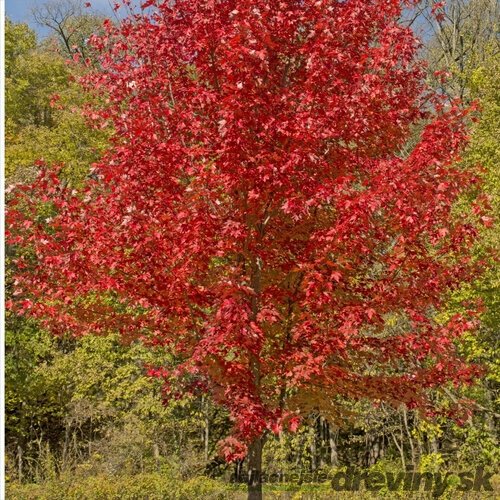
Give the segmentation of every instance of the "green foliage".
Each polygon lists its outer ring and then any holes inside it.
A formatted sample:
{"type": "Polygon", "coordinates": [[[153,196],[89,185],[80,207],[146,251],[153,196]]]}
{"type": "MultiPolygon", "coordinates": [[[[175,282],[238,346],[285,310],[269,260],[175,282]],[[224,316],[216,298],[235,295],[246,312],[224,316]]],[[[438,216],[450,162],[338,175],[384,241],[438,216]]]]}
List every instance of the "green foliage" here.
{"type": "Polygon", "coordinates": [[[7,466],[12,476],[46,480],[54,474],[53,464],[57,463],[57,472],[75,470],[86,478],[103,472],[115,474],[136,474],[145,470],[151,471],[166,466],[185,478],[204,471],[207,463],[199,458],[203,440],[199,439],[207,418],[210,424],[209,459],[216,454],[216,445],[228,426],[227,416],[212,406],[200,405],[200,400],[192,396],[173,401],[165,408],[160,381],[146,377],[146,364],[170,366],[174,361],[161,349],[153,352],[139,342],[123,345],[116,336],[101,337],[91,336],[75,339],[68,337],[55,339],[32,323],[28,323],[19,318],[9,318],[6,340],[6,419],[7,446],[12,458],[7,466]],[[20,459],[23,465],[19,471],[16,465],[20,459]],[[19,458],[19,448],[25,450],[19,458]]]}
{"type": "Polygon", "coordinates": [[[33,180],[36,170],[32,163],[38,159],[43,159],[48,163],[65,163],[63,171],[67,179],[74,183],[82,179],[88,174],[92,162],[98,160],[99,152],[105,149],[110,132],[90,128],[79,111],[89,98],[71,77],[77,76],[82,70],[73,65],[68,65],[61,56],[54,51],[36,44],[33,31],[25,25],[16,24],[7,19],[6,28],[6,44],[12,48],[6,53],[6,64],[7,68],[5,87],[6,140],[5,171],[8,182],[33,180]]]}
{"type": "Polygon", "coordinates": [[[33,450],[44,433],[45,439],[51,440],[59,429],[64,415],[64,401],[65,397],[64,382],[59,378],[47,377],[43,369],[48,360],[52,358],[56,351],[55,340],[38,328],[36,324],[16,318],[9,318],[5,332],[5,407],[6,411],[5,428],[8,438],[7,444],[15,442],[19,445],[26,446],[29,442],[33,450]]]}
{"type": "Polygon", "coordinates": [[[464,155],[464,162],[480,165],[484,170],[482,174],[483,188],[491,206],[491,213],[483,217],[485,224],[482,230],[481,237],[475,249],[476,258],[486,263],[488,267],[483,275],[473,282],[464,284],[454,296],[450,304],[450,314],[461,312],[463,305],[472,300],[481,299],[484,309],[480,317],[481,327],[479,334],[467,336],[463,353],[471,359],[484,365],[488,369],[480,386],[469,389],[468,396],[478,402],[490,429],[490,440],[498,446],[498,439],[494,437],[495,433],[492,419],[500,413],[500,360],[497,354],[500,347],[498,332],[500,321],[500,267],[498,250],[500,246],[500,179],[500,77],[498,71],[500,56],[497,52],[489,51],[489,55],[483,53],[484,63],[473,71],[471,78],[470,89],[473,97],[479,100],[480,110],[477,116],[479,120],[473,125],[470,143],[464,155]]]}
{"type": "Polygon", "coordinates": [[[15,125],[17,130],[22,127],[30,125],[50,127],[54,123],[50,105],[50,96],[66,89],[69,85],[69,71],[63,60],[54,53],[46,52],[34,48],[17,58],[11,69],[11,75],[6,82],[5,110],[11,121],[15,125]]]}
{"type": "MultiPolygon", "coordinates": [[[[474,128],[466,158],[469,162],[480,163],[485,170],[484,179],[484,190],[489,197],[492,210],[492,218],[496,221],[500,221],[500,75],[498,68],[500,64],[500,54],[489,58],[484,65],[474,72],[472,90],[479,99],[482,110],[479,116],[479,120],[474,128]]],[[[485,328],[492,330],[498,329],[500,322],[500,267],[496,259],[499,255],[490,256],[491,268],[476,286],[477,291],[483,299],[486,310],[481,319],[485,328]]],[[[498,250],[500,246],[500,230],[497,224],[491,224],[484,228],[481,240],[481,246],[485,249],[493,249],[498,250]]],[[[497,375],[499,372],[500,365],[497,365],[497,375]]]]}
{"type": "Polygon", "coordinates": [[[36,36],[34,30],[30,29],[27,24],[13,23],[8,17],[5,22],[5,75],[6,79],[11,78],[13,69],[16,67],[19,59],[27,55],[29,51],[36,47],[36,36]]]}
{"type": "Polygon", "coordinates": [[[455,429],[457,436],[463,443],[457,455],[457,460],[461,463],[470,467],[481,466],[488,468],[500,462],[500,449],[497,441],[495,437],[495,430],[489,427],[489,423],[477,418],[473,425],[455,429]]]}
{"type": "Polygon", "coordinates": [[[77,500],[130,500],[149,499],[153,500],[174,499],[178,500],[207,499],[219,499],[234,498],[231,494],[235,489],[220,481],[204,477],[200,477],[184,480],[167,475],[153,474],[142,474],[137,476],[127,477],[116,477],[100,475],[90,477],[85,480],[75,482],[74,478],[67,476],[56,482],[48,482],[42,486],[33,484],[27,485],[22,485],[15,483],[9,485],[6,498],[24,500],[34,499],[45,500],[77,500]]]}

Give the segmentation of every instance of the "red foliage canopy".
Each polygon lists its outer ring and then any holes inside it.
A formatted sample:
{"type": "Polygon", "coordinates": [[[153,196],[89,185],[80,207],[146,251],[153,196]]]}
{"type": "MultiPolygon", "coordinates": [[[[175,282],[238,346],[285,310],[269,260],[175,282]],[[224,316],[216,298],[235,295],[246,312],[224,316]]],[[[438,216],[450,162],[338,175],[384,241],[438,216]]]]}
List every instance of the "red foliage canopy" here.
{"type": "Polygon", "coordinates": [[[183,372],[199,382],[232,412],[237,439],[248,443],[267,428],[276,429],[288,420],[294,428],[301,413],[314,409],[341,420],[343,401],[366,398],[430,409],[425,389],[449,382],[467,382],[478,373],[457,357],[454,339],[472,326],[469,317],[437,322],[447,292],[475,273],[468,257],[477,228],[450,210],[457,198],[477,188],[474,175],[455,162],[466,141],[463,109],[445,105],[423,85],[423,65],[414,59],[418,44],[410,29],[398,24],[401,6],[397,0],[178,0],[146,3],[154,8],[125,20],[118,28],[107,22],[105,33],[90,40],[101,61],[81,83],[104,97],[107,104],[87,110],[91,119],[116,130],[109,150],[93,169],[96,177],[76,192],[61,187],[54,170],[45,169],[36,183],[16,191],[31,210],[9,209],[10,241],[31,249],[35,258],[21,257],[14,308],[41,318],[51,331],[79,334],[120,331],[125,338],[143,337],[172,347],[185,361],[173,374],[163,367],[153,373],[167,377],[183,372]],[[427,123],[416,146],[409,143],[411,127],[425,119],[427,123]],[[389,318],[397,318],[399,328],[390,327],[389,318]]]}

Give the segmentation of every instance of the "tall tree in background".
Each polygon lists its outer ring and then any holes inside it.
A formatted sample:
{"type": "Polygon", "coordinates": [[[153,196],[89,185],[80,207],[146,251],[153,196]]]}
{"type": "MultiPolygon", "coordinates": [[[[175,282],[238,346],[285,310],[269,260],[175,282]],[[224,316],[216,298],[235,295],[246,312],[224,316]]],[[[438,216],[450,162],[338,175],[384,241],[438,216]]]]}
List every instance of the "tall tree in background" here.
{"type": "Polygon", "coordinates": [[[500,55],[500,40],[499,36],[500,16],[500,2],[496,0],[450,0],[439,2],[431,0],[420,2],[418,8],[412,10],[412,15],[415,22],[415,27],[422,30],[421,36],[426,42],[424,52],[425,59],[429,60],[429,74],[433,88],[437,88],[450,98],[459,97],[466,102],[471,101],[474,97],[472,90],[475,70],[488,63],[488,58],[500,55]],[[443,79],[443,73],[450,73],[449,77],[443,79]],[[441,73],[433,77],[434,72],[441,73]]]}
{"type": "Polygon", "coordinates": [[[32,17],[39,26],[50,29],[51,37],[57,42],[62,52],[67,56],[72,56],[77,53],[84,57],[88,57],[87,48],[87,42],[89,37],[94,33],[98,31],[104,19],[102,15],[89,9],[90,5],[86,8],[83,1],[79,0],[52,0],[54,1],[39,2],[35,3],[31,10],[32,17]]]}
{"type": "Polygon", "coordinates": [[[136,14],[117,27],[107,22],[105,33],[90,40],[100,59],[98,69],[82,79],[83,86],[108,102],[88,111],[91,119],[115,129],[112,147],[94,167],[96,177],[77,192],[62,188],[54,170],[43,169],[38,181],[17,191],[16,198],[31,210],[9,209],[10,240],[29,250],[20,260],[13,308],[39,318],[53,333],[121,333],[124,339],[142,337],[147,342],[164,344],[186,360],[178,370],[159,367],[153,372],[171,384],[174,377],[203,390],[231,411],[235,430],[223,449],[228,459],[249,455],[249,498],[261,498],[261,455],[268,431],[296,425],[312,410],[336,422],[349,416],[347,401],[364,399],[435,412],[427,393],[428,388],[472,381],[479,371],[459,359],[454,340],[474,327],[467,314],[443,321],[438,313],[446,307],[446,294],[475,275],[469,248],[477,234],[477,218],[486,217],[479,198],[470,217],[455,217],[451,207],[461,194],[475,195],[476,180],[472,172],[455,163],[466,141],[464,112],[456,105],[447,107],[424,86],[422,64],[414,60],[418,45],[411,31],[398,23],[403,5],[395,0],[147,2],[142,7],[154,6],[151,14],[136,14]],[[422,119],[430,120],[417,144],[403,160],[397,155],[409,137],[411,126],[422,119]],[[407,328],[392,329],[395,318],[407,328]]]}

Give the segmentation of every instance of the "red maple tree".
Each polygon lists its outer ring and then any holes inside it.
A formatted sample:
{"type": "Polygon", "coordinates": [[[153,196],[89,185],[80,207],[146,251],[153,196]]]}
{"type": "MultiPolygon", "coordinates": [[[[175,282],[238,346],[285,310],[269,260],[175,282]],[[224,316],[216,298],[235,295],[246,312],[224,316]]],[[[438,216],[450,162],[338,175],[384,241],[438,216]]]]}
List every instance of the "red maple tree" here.
{"type": "Polygon", "coordinates": [[[145,2],[145,9],[117,26],[105,22],[105,33],[90,40],[100,62],[81,82],[101,99],[86,111],[91,120],[115,130],[109,150],[93,168],[94,176],[78,191],[61,187],[55,169],[43,168],[39,180],[16,191],[14,204],[22,199],[24,210],[8,209],[9,240],[30,251],[20,258],[13,308],[37,317],[54,333],[99,334],[119,330],[125,339],[138,337],[173,348],[185,361],[174,370],[162,366],[151,372],[166,379],[179,375],[210,392],[215,401],[229,409],[235,430],[223,449],[228,459],[248,454],[251,498],[260,498],[261,453],[266,434],[287,424],[293,429],[313,409],[334,420],[342,420],[344,402],[363,398],[432,411],[427,389],[447,383],[470,382],[478,373],[457,357],[454,339],[473,326],[469,318],[436,319],[445,304],[446,293],[476,273],[468,258],[477,230],[467,218],[457,218],[451,209],[458,197],[477,189],[474,173],[455,163],[466,141],[465,110],[444,103],[424,86],[424,65],[414,59],[419,44],[410,29],[398,23],[402,6],[398,0],[180,0],[145,2]],[[408,146],[412,127],[427,120],[417,145],[408,146]],[[398,318],[404,329],[390,328],[388,318],[398,318]]]}

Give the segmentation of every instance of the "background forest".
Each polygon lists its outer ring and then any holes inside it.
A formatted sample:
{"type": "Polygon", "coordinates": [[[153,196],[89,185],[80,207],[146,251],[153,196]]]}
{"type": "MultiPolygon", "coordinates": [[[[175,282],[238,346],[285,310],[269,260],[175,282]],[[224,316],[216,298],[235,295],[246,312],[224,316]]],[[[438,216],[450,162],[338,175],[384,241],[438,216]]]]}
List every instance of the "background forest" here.
{"type": "MultiPolygon", "coordinates": [[[[160,382],[146,376],[148,365],[175,365],[176,360],[137,343],[124,345],[115,337],[53,338],[34,322],[7,312],[5,332],[6,481],[8,498],[96,498],[237,498],[246,491],[233,480],[244,477],[245,461],[228,465],[218,455],[217,442],[226,435],[230,426],[229,416],[206,397],[187,393],[164,405],[160,382]]],[[[268,440],[264,453],[264,470],[279,480],[264,487],[269,498],[331,498],[331,483],[293,484],[278,479],[319,471],[330,472],[351,467],[384,471],[398,471],[410,468],[423,472],[471,470],[480,467],[496,472],[499,458],[500,402],[500,267],[493,251],[500,244],[500,227],[486,225],[475,255],[491,264],[485,276],[475,284],[465,286],[449,303],[450,316],[460,310],[464,301],[483,297],[482,328],[463,345],[464,353],[471,361],[487,365],[489,371],[476,385],[461,393],[452,389],[433,395],[450,405],[466,397],[476,401],[474,415],[461,425],[449,420],[424,421],[413,411],[361,403],[353,404],[353,419],[343,427],[336,428],[312,412],[308,424],[294,434],[284,431],[268,440]]],[[[77,185],[90,174],[90,166],[106,147],[110,132],[89,128],[78,111],[88,98],[72,78],[83,70],[71,61],[76,53],[87,56],[86,39],[99,29],[102,17],[74,0],[38,3],[33,10],[33,26],[5,21],[5,165],[6,185],[33,180],[36,173],[35,159],[62,163],[66,185],[77,185]],[[44,26],[51,34],[40,40],[33,27],[44,26]]],[[[496,0],[450,0],[431,15],[432,1],[408,13],[405,20],[423,37],[422,57],[429,61],[428,78],[432,87],[447,96],[459,96],[466,105],[478,99],[480,106],[464,161],[483,164],[485,190],[490,197],[495,217],[500,216],[500,3],[496,0]]],[[[12,292],[14,246],[7,246],[6,295],[12,292]]],[[[385,492],[385,497],[407,497],[408,492],[385,492]]],[[[456,494],[454,483],[449,485],[442,498],[456,494]]],[[[498,495],[500,491],[500,475],[491,479],[498,495]]],[[[395,323],[393,329],[406,327],[395,323]]]]}

